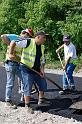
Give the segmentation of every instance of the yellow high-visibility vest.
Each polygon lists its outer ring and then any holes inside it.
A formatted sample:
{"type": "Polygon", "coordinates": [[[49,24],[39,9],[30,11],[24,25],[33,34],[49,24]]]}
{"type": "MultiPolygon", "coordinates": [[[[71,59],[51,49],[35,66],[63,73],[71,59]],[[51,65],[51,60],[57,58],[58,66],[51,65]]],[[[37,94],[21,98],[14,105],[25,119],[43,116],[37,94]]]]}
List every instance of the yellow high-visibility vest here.
{"type": "MultiPolygon", "coordinates": [[[[15,57],[14,61],[18,62],[22,61],[21,60],[22,48],[17,46],[15,46],[15,48],[14,53],[15,57]]],[[[9,46],[7,49],[6,56],[6,60],[11,60],[9,57],[9,46]]]]}
{"type": "MultiPolygon", "coordinates": [[[[22,63],[31,68],[34,66],[35,59],[36,55],[36,44],[34,39],[31,39],[29,46],[27,48],[23,48],[21,59],[21,63],[22,63]]],[[[42,53],[41,61],[43,61],[44,57],[44,45],[41,45],[41,49],[42,53]]]]}

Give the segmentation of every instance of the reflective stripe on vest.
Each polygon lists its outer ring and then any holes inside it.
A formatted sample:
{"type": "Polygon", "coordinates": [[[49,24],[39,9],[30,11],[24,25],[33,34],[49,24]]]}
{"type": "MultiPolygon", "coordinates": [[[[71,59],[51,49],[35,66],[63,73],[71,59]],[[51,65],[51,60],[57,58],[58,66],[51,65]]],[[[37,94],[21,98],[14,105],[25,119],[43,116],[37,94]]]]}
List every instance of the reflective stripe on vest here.
{"type": "MultiPolygon", "coordinates": [[[[31,68],[33,67],[35,61],[36,53],[36,47],[35,40],[33,39],[31,39],[30,44],[28,47],[23,49],[21,59],[21,63],[22,63],[26,65],[31,68]]],[[[43,53],[44,50],[42,46],[44,45],[41,45],[42,55],[44,52],[43,53]]]]}
{"type": "MultiPolygon", "coordinates": [[[[22,61],[21,60],[22,48],[17,46],[15,46],[15,48],[14,53],[15,57],[14,61],[18,62],[22,61]]],[[[6,60],[10,60],[9,55],[9,48],[7,48],[6,56],[6,60]]]]}

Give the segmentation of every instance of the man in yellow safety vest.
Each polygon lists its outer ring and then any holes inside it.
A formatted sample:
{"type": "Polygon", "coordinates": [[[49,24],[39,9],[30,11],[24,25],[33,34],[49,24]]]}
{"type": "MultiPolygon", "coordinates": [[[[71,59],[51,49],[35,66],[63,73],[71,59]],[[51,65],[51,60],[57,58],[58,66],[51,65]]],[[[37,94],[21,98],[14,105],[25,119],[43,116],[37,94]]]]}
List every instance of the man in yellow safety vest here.
{"type": "Polygon", "coordinates": [[[21,57],[21,62],[20,67],[23,81],[24,89],[24,94],[25,106],[29,112],[30,110],[31,114],[33,111],[31,107],[30,106],[30,98],[32,86],[34,81],[37,82],[39,89],[39,96],[38,105],[41,105],[44,101],[44,90],[45,92],[47,88],[47,84],[44,78],[44,67],[45,63],[44,50],[44,45],[43,45],[46,40],[46,33],[42,31],[38,32],[37,32],[34,39],[32,38],[33,39],[29,39],[31,38],[17,42],[13,41],[10,45],[10,58],[13,59],[15,57],[14,52],[14,48],[16,45],[22,47],[23,49],[21,57]],[[36,71],[39,73],[38,75],[36,72],[36,71]]]}

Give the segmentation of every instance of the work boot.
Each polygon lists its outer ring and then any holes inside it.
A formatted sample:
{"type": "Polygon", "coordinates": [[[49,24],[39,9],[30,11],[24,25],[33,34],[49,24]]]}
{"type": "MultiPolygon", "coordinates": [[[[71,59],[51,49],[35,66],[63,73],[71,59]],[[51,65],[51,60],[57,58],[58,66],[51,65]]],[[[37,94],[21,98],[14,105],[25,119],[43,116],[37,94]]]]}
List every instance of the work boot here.
{"type": "Polygon", "coordinates": [[[31,95],[32,94],[39,92],[38,91],[38,89],[35,83],[34,83],[32,87],[31,95]]]}
{"type": "Polygon", "coordinates": [[[59,94],[62,95],[70,94],[72,92],[68,89],[64,89],[66,90],[59,91],[59,94]]]}
{"type": "Polygon", "coordinates": [[[38,103],[38,105],[45,105],[46,104],[47,105],[48,104],[49,106],[50,102],[51,101],[49,101],[45,98],[39,98],[38,103]]]}
{"type": "Polygon", "coordinates": [[[36,89],[32,89],[31,94],[37,93],[37,90],[36,89]]]}
{"type": "Polygon", "coordinates": [[[32,108],[31,108],[29,104],[25,104],[25,109],[27,109],[27,112],[31,114],[34,114],[34,112],[32,108]]]}
{"type": "Polygon", "coordinates": [[[17,106],[14,104],[13,103],[11,100],[10,101],[6,101],[6,107],[9,107],[13,109],[17,109],[17,106]]]}

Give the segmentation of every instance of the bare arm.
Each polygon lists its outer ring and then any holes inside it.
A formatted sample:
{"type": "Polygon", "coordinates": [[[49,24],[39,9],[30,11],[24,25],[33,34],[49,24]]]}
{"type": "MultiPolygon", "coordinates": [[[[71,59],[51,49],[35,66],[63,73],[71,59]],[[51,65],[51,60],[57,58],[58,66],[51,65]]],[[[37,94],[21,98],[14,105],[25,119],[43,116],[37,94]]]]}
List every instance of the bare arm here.
{"type": "Polygon", "coordinates": [[[14,53],[15,45],[16,47],[16,42],[14,41],[10,43],[9,50],[9,57],[10,59],[14,59],[15,58],[14,53]]]}
{"type": "Polygon", "coordinates": [[[5,35],[1,35],[1,38],[4,43],[9,46],[10,45],[10,41],[6,35],[4,34],[5,35]]]}
{"type": "MultiPolygon", "coordinates": [[[[45,53],[45,49],[43,55],[42,53],[41,61],[40,72],[43,78],[45,75],[44,71],[46,60],[45,53]]],[[[43,47],[44,49],[44,46],[43,47]]]]}
{"type": "Polygon", "coordinates": [[[56,53],[59,53],[62,48],[64,48],[64,44],[60,46],[56,51],[56,53]]]}

